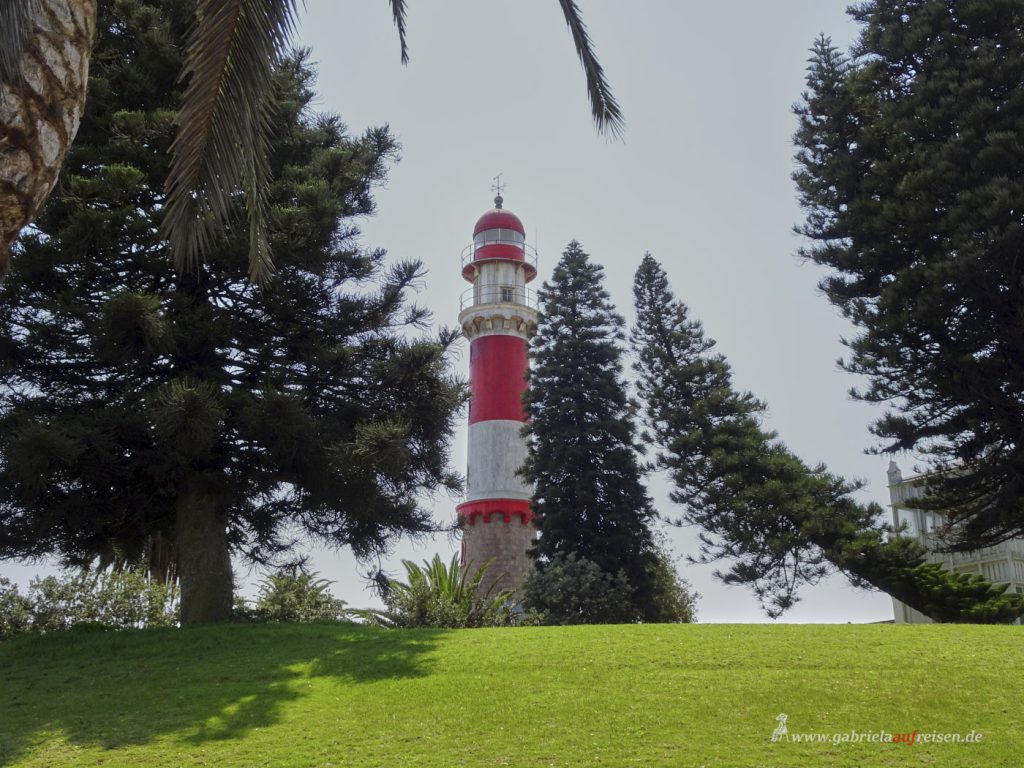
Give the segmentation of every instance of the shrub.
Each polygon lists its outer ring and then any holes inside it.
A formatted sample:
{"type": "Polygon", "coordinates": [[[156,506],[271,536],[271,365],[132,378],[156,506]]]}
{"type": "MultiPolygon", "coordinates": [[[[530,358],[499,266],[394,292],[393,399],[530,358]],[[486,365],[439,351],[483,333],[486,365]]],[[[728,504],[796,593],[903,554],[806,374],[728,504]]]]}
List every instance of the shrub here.
{"type": "Polygon", "coordinates": [[[174,583],[163,583],[150,579],[143,572],[134,570],[100,571],[83,570],[34,580],[24,596],[7,579],[0,579],[0,638],[6,638],[19,633],[31,631],[44,633],[65,630],[86,625],[116,629],[167,626],[175,626],[178,621],[178,589],[174,583]]]}
{"type": "Polygon", "coordinates": [[[700,596],[685,579],[680,576],[675,566],[673,557],[665,545],[656,546],[656,554],[651,571],[651,579],[654,601],[659,614],[655,620],[658,623],[694,623],[696,619],[695,613],[696,603],[700,596]]]}
{"type": "Polygon", "coordinates": [[[32,624],[32,601],[27,597],[20,594],[17,586],[5,578],[0,577],[0,640],[8,639],[14,635],[28,631],[32,624]]]}
{"type": "MultiPolygon", "coordinates": [[[[623,571],[613,575],[602,571],[597,564],[570,552],[538,563],[524,586],[524,603],[535,622],[558,625],[614,623],[633,623],[642,619],[636,609],[632,587],[623,571]]],[[[677,573],[670,554],[665,546],[659,545],[655,549],[648,580],[652,592],[650,601],[656,609],[656,616],[647,620],[661,623],[686,623],[694,621],[695,602],[698,596],[677,573]]]]}
{"type": "Polygon", "coordinates": [[[385,611],[365,611],[361,614],[372,623],[395,628],[433,627],[438,628],[454,628],[496,626],[506,626],[514,623],[516,616],[512,592],[506,591],[494,592],[494,585],[484,588],[484,580],[489,564],[473,571],[460,565],[458,556],[454,556],[446,567],[438,554],[430,561],[425,561],[422,567],[411,561],[402,561],[408,578],[406,583],[380,576],[376,582],[386,607],[385,611]]]}
{"type": "Polygon", "coordinates": [[[562,625],[574,624],[629,623],[637,620],[632,605],[632,588],[623,571],[613,575],[604,572],[591,560],[570,553],[566,555],[556,555],[546,561],[538,563],[524,586],[524,602],[527,608],[535,612],[540,623],[562,625]]]}
{"type": "Polygon", "coordinates": [[[268,622],[289,622],[304,623],[349,621],[351,616],[345,602],[332,596],[329,591],[330,581],[317,578],[318,574],[305,572],[300,569],[288,569],[268,574],[261,582],[255,606],[249,616],[252,620],[268,622]]]}

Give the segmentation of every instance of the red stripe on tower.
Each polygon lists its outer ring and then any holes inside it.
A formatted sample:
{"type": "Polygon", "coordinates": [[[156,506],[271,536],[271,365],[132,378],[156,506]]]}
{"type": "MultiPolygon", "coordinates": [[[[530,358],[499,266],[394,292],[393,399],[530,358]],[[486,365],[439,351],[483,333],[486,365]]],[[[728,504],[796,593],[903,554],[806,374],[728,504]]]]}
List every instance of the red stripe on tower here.
{"type": "Polygon", "coordinates": [[[511,523],[513,517],[517,517],[524,526],[532,520],[532,514],[529,501],[518,499],[484,499],[486,500],[467,502],[459,505],[457,509],[460,516],[462,516],[469,525],[474,525],[478,519],[485,523],[490,523],[495,515],[500,516],[505,523],[511,523]]]}
{"type": "Polygon", "coordinates": [[[489,335],[476,338],[470,343],[470,363],[471,395],[469,414],[469,424],[495,419],[526,421],[521,398],[526,388],[527,356],[527,343],[525,339],[508,335],[489,335]]]}

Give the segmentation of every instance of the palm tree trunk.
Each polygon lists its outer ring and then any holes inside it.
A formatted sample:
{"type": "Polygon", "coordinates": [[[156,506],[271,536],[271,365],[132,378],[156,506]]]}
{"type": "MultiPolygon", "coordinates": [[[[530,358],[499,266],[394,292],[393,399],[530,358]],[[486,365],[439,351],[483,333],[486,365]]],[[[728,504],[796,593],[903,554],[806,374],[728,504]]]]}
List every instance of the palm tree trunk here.
{"type": "Polygon", "coordinates": [[[182,625],[227,621],[231,615],[233,592],[233,577],[231,568],[226,517],[220,513],[215,497],[201,488],[197,483],[187,481],[176,502],[176,534],[177,570],[181,588],[181,621],[182,625]]]}
{"type": "Polygon", "coordinates": [[[56,182],[62,161],[77,131],[85,102],[89,63],[96,23],[97,0],[40,0],[32,17],[32,33],[20,58],[20,71],[24,77],[23,82],[0,82],[0,279],[7,270],[10,245],[19,232],[37,213],[56,182]]]}

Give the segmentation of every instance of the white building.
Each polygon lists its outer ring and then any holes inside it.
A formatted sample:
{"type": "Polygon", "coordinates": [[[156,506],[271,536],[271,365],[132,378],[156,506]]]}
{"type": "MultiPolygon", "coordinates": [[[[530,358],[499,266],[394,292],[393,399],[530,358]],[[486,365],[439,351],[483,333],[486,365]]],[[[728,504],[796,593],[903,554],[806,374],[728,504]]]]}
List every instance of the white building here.
{"type": "MultiPolygon", "coordinates": [[[[944,524],[944,518],[940,513],[915,508],[912,501],[922,495],[921,481],[924,475],[917,475],[904,478],[896,462],[891,462],[887,472],[894,528],[906,524],[906,530],[901,534],[917,539],[930,553],[928,559],[956,572],[968,574],[979,574],[994,584],[1009,583],[1008,592],[1024,593],[1024,539],[1016,538],[995,546],[969,552],[945,553],[935,551],[939,544],[937,532],[944,524]]],[[[931,619],[893,598],[895,623],[931,623],[931,619]]]]}

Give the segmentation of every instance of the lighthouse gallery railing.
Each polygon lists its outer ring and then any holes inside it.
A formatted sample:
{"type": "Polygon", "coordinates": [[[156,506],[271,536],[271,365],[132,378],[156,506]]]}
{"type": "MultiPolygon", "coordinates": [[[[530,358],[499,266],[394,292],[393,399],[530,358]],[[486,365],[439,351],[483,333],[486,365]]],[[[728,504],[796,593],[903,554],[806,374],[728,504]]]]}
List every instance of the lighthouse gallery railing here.
{"type": "Polygon", "coordinates": [[[470,288],[463,292],[460,297],[460,312],[470,307],[491,304],[511,304],[523,306],[536,310],[539,308],[537,293],[523,286],[494,286],[482,289],[470,288]]]}
{"type": "MultiPolygon", "coordinates": [[[[537,253],[535,248],[527,244],[509,239],[494,239],[481,243],[473,243],[462,250],[460,262],[463,269],[474,262],[491,261],[491,257],[483,255],[478,259],[477,255],[479,250],[495,245],[508,245],[516,247],[523,253],[523,263],[527,265],[535,272],[537,271],[537,253]]],[[[507,257],[500,257],[494,260],[507,260],[507,257]]]]}

